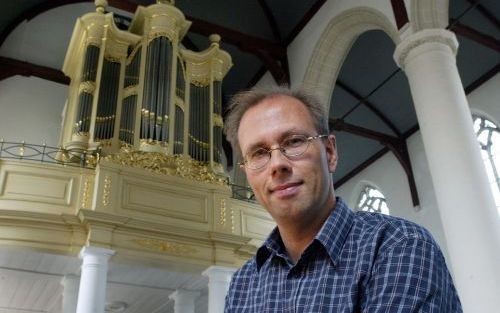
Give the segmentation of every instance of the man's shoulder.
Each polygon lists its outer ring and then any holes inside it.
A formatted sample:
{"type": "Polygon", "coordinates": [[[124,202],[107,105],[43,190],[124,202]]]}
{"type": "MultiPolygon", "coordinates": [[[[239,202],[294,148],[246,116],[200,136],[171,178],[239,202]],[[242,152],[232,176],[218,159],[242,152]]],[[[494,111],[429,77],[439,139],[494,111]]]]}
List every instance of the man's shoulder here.
{"type": "Polygon", "coordinates": [[[257,272],[257,268],[256,257],[255,255],[252,257],[241,266],[233,275],[233,280],[237,279],[238,280],[242,280],[249,279],[257,272]]]}
{"type": "Polygon", "coordinates": [[[437,245],[429,231],[422,226],[410,221],[401,218],[378,213],[362,212],[356,212],[353,227],[350,233],[361,241],[367,243],[376,243],[385,247],[389,248],[409,240],[420,240],[428,242],[434,245],[437,245]]]}

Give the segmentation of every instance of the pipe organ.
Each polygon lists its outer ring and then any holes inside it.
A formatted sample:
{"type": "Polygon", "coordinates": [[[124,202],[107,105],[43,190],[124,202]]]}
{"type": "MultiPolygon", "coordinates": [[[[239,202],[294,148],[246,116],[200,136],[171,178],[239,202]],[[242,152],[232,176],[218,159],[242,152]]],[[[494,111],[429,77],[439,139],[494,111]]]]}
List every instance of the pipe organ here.
{"type": "Polygon", "coordinates": [[[71,78],[68,102],[61,137],[61,145],[68,149],[100,150],[105,156],[117,153],[123,148],[133,151],[153,152],[195,160],[206,164],[214,173],[222,174],[222,100],[221,89],[222,81],[232,65],[230,55],[219,48],[220,36],[210,35],[210,46],[202,52],[186,50],[180,44],[191,24],[172,2],[163,0],[147,7],[138,6],[128,30],[121,30],[116,27],[112,13],[105,13],[106,0],[95,0],[96,12],[86,14],[77,20],[63,66],[64,73],[71,78]]]}

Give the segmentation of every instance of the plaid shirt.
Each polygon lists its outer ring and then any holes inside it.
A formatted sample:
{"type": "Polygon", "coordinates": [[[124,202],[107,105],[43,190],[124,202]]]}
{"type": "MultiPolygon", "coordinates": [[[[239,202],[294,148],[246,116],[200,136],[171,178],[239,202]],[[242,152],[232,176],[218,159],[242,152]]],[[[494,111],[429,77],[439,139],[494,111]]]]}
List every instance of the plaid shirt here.
{"type": "Polygon", "coordinates": [[[462,312],[461,305],[440,249],[429,233],[420,226],[398,218],[377,214],[362,212],[353,213],[341,199],[337,198],[336,206],[312,242],[303,253],[297,263],[293,264],[284,247],[277,229],[272,232],[262,247],[258,249],[256,256],[246,263],[233,277],[226,300],[225,313],[248,313],[291,312],[315,313],[324,312],[346,313],[359,312],[418,312],[451,313],[462,312]]]}

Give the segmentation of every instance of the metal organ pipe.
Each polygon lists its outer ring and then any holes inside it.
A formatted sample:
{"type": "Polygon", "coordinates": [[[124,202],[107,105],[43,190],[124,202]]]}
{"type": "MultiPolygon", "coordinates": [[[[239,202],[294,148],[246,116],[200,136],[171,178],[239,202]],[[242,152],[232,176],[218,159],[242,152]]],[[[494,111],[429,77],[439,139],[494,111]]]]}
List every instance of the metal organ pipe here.
{"type": "Polygon", "coordinates": [[[105,59],[103,65],[100,87],[99,88],[99,96],[96,119],[96,126],[94,134],[94,140],[97,141],[106,140],[113,137],[114,123],[119,85],[120,63],[105,59]]]}
{"type": "Polygon", "coordinates": [[[88,134],[90,126],[90,122],[92,109],[93,95],[93,87],[95,83],[98,63],[99,54],[100,48],[93,45],[88,45],[86,48],[85,59],[82,70],[81,79],[81,86],[80,90],[77,114],[75,120],[75,127],[72,133],[81,134],[88,134]]]}
{"type": "MultiPolygon", "coordinates": [[[[123,100],[120,127],[119,139],[123,144],[132,145],[134,144],[134,134],[136,113],[137,97],[136,93],[126,96],[123,100]]],[[[139,73],[141,54],[141,47],[139,44],[129,57],[130,62],[126,67],[125,72],[124,87],[127,88],[137,87],[139,80],[139,73]]]]}
{"type": "Polygon", "coordinates": [[[153,39],[148,45],[147,52],[146,68],[143,101],[143,111],[145,116],[142,120],[143,124],[141,128],[143,132],[140,139],[145,139],[149,142],[155,141],[163,144],[167,143],[168,137],[168,115],[170,103],[170,78],[172,66],[172,47],[170,42],[167,37],[160,36],[153,39]]]}

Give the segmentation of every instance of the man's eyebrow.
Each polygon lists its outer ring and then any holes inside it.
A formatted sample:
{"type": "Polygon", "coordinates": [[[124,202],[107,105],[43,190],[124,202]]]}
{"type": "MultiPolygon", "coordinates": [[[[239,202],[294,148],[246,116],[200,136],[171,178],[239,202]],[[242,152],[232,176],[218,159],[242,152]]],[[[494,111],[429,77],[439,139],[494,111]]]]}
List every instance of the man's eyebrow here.
{"type": "MultiPolygon", "coordinates": [[[[294,135],[304,135],[309,136],[308,132],[304,130],[300,130],[294,127],[292,128],[287,130],[282,133],[278,138],[278,143],[281,144],[284,139],[289,136],[294,135]]],[[[252,151],[259,148],[264,148],[268,145],[262,141],[258,141],[249,145],[245,153],[249,151],[252,151]]]]}
{"type": "Polygon", "coordinates": [[[246,150],[247,151],[243,153],[246,154],[246,152],[255,150],[256,149],[264,147],[265,145],[262,141],[258,141],[260,142],[257,142],[250,144],[246,150]]]}

